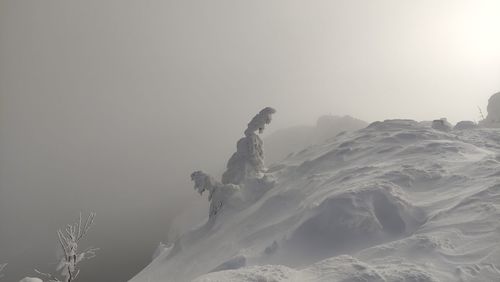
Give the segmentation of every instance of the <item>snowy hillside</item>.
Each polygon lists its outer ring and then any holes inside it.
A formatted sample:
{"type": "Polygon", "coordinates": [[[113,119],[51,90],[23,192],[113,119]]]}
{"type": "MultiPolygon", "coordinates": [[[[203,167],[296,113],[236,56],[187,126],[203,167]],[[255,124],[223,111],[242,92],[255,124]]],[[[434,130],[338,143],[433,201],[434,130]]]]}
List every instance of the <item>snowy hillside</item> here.
{"type": "Polygon", "coordinates": [[[304,126],[296,126],[278,130],[270,134],[264,138],[266,156],[265,154],[266,163],[273,164],[280,161],[291,153],[304,149],[311,145],[323,143],[326,140],[333,137],[342,132],[350,132],[364,128],[369,125],[366,122],[349,116],[341,116],[325,115],[318,118],[318,119],[314,126],[303,125],[304,126]]]}
{"type": "Polygon", "coordinates": [[[455,130],[450,132],[438,131],[407,119],[373,123],[365,129],[331,138],[325,143],[305,149],[290,156],[280,164],[269,168],[266,182],[274,185],[264,185],[258,181],[246,181],[242,198],[231,199],[232,203],[219,211],[215,219],[185,234],[169,248],[160,253],[152,263],[130,282],[179,281],[415,281],[500,281],[500,130],[490,129],[455,130]]]}

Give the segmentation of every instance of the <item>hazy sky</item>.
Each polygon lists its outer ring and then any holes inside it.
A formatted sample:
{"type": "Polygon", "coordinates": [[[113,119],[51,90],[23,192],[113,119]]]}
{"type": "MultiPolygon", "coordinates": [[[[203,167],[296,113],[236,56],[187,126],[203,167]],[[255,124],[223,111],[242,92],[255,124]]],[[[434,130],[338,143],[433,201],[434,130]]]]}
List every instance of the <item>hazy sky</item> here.
{"type": "Polygon", "coordinates": [[[138,257],[149,256],[155,243],[164,236],[169,221],[188,198],[197,197],[191,187],[188,173],[198,168],[216,174],[220,172],[251,117],[266,105],[278,110],[270,130],[300,123],[312,123],[321,114],[347,114],[369,121],[391,118],[433,119],[447,116],[452,121],[479,119],[478,106],[485,109],[488,97],[500,89],[500,1],[431,0],[415,1],[393,0],[297,1],[293,0],[135,1],[116,0],[54,1],[0,0],[0,262],[31,252],[35,242],[52,239],[55,228],[76,217],[80,209],[98,211],[96,222],[101,224],[96,233],[115,243],[107,252],[127,252],[121,247],[137,245],[138,257]]]}

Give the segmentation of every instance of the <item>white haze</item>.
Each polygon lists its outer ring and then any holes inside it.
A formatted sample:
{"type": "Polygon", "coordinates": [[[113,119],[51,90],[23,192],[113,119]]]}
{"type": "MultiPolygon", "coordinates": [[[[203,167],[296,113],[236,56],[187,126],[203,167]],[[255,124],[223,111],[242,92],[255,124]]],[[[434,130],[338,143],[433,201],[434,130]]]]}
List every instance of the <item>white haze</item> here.
{"type": "Polygon", "coordinates": [[[189,204],[204,202],[194,192],[188,176],[193,170],[202,169],[215,175],[220,174],[250,118],[265,106],[274,106],[278,112],[268,132],[296,124],[313,124],[320,114],[350,115],[368,121],[390,118],[434,119],[446,116],[451,120],[479,119],[478,106],[485,108],[488,97],[500,89],[500,18],[496,15],[500,8],[498,1],[231,1],[96,1],[33,1],[1,0],[0,8],[0,263],[8,260],[7,279],[18,279],[35,267],[50,270],[56,247],[55,230],[74,219],[80,210],[97,212],[96,226],[88,239],[91,244],[102,248],[102,253],[91,265],[93,272],[81,274],[89,280],[123,281],[145,266],[158,241],[164,240],[171,219],[189,204]],[[115,275],[121,269],[124,278],[115,275]]]}

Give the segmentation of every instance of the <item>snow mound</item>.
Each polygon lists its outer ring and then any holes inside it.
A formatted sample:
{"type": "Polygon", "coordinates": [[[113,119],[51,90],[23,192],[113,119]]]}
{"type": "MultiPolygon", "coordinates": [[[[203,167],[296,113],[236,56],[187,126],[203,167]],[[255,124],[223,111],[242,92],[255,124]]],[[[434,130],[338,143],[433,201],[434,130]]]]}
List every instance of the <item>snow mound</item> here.
{"type": "Polygon", "coordinates": [[[242,183],[243,201],[232,203],[240,208],[222,209],[215,219],[193,229],[179,238],[168,252],[161,252],[153,262],[130,282],[176,281],[415,281],[431,282],[440,281],[500,281],[500,130],[483,128],[443,131],[409,120],[389,120],[374,123],[361,130],[341,135],[293,154],[280,163],[269,168],[263,179],[242,183]]]}
{"type": "Polygon", "coordinates": [[[421,225],[425,222],[425,214],[422,209],[412,206],[404,197],[404,192],[398,187],[392,183],[382,184],[376,183],[371,185],[333,195],[323,200],[319,206],[310,211],[306,218],[292,234],[288,243],[291,249],[298,249],[297,254],[300,254],[300,260],[304,260],[306,255],[314,259],[313,261],[372,245],[407,234],[411,234],[421,225]]]}
{"type": "Polygon", "coordinates": [[[452,125],[448,122],[446,118],[441,118],[443,119],[435,120],[432,123],[432,128],[438,130],[447,132],[452,130],[452,125]]]}
{"type": "Polygon", "coordinates": [[[464,130],[477,128],[478,126],[475,122],[471,121],[460,121],[455,125],[454,130],[464,130]]]}

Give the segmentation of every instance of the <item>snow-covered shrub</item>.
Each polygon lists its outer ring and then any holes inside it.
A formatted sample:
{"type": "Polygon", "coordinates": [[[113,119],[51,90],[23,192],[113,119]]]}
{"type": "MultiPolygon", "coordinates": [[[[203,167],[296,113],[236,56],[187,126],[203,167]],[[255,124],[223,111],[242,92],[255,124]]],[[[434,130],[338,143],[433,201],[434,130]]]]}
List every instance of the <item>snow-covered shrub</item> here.
{"type": "Polygon", "coordinates": [[[209,218],[213,218],[222,208],[228,201],[231,196],[236,192],[240,190],[239,186],[231,184],[223,184],[217,181],[211,176],[201,171],[196,171],[191,174],[191,180],[195,182],[194,188],[201,195],[204,191],[208,191],[209,193],[208,199],[210,203],[209,214],[209,218]]]}
{"type": "Polygon", "coordinates": [[[81,212],[77,223],[67,225],[64,231],[60,229],[57,232],[60,245],[63,252],[63,256],[56,269],[64,279],[60,280],[55,276],[35,270],[39,274],[48,279],[48,282],[69,282],[73,281],[77,278],[80,271],[78,264],[83,261],[90,259],[96,256],[97,248],[89,248],[81,252],[78,250],[80,241],[86,236],[89,230],[94,223],[95,213],[90,213],[84,223],[82,220],[81,212]]]}

